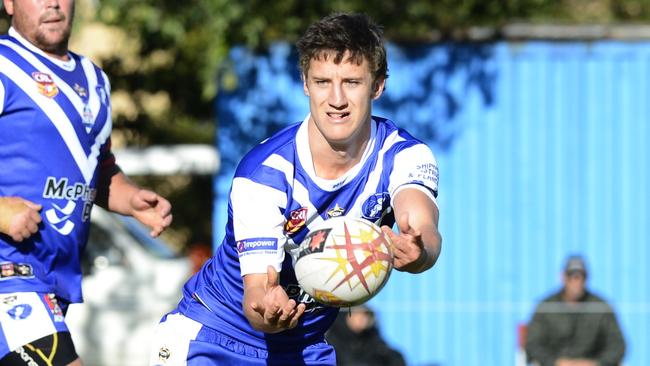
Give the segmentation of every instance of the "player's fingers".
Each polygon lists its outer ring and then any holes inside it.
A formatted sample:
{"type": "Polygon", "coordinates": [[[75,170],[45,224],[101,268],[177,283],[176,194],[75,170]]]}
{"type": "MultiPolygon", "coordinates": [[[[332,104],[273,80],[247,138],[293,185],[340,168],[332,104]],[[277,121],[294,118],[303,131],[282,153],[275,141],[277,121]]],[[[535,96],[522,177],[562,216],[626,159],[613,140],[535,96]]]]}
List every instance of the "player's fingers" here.
{"type": "Polygon", "coordinates": [[[262,316],[263,317],[264,317],[265,309],[262,305],[256,302],[251,302],[250,306],[252,310],[256,312],[262,316]]]}
{"type": "Polygon", "coordinates": [[[153,206],[155,206],[155,204],[158,200],[158,196],[155,192],[145,189],[141,189],[138,193],[138,198],[152,205],[153,206]]]}
{"type": "Polygon", "coordinates": [[[274,287],[279,285],[279,278],[278,273],[275,268],[271,265],[270,265],[268,266],[267,267],[267,289],[274,287]]]}
{"type": "Polygon", "coordinates": [[[295,312],[291,318],[287,327],[289,329],[295,328],[297,325],[301,316],[302,316],[306,308],[306,306],[303,302],[296,307],[295,312]]]}
{"type": "Polygon", "coordinates": [[[296,305],[295,300],[291,299],[284,305],[282,309],[281,314],[278,320],[279,322],[280,323],[285,324],[289,321],[294,309],[296,305]]]}
{"type": "Polygon", "coordinates": [[[25,205],[30,208],[36,211],[40,211],[42,207],[42,205],[26,200],[24,200],[25,205]]]}
{"type": "Polygon", "coordinates": [[[157,212],[164,218],[170,217],[171,219],[171,203],[165,199],[161,197],[159,197],[157,206],[156,207],[157,212]]]}
{"type": "Polygon", "coordinates": [[[38,227],[37,223],[33,221],[29,221],[27,224],[27,227],[26,227],[29,233],[32,234],[36,233],[38,231],[38,227]]]}
{"type": "Polygon", "coordinates": [[[151,229],[150,235],[153,237],[158,237],[165,229],[165,227],[159,224],[156,224],[151,226],[152,231],[151,229]]]}
{"type": "Polygon", "coordinates": [[[281,312],[281,308],[278,306],[273,306],[267,311],[266,311],[264,315],[265,321],[269,324],[276,325],[280,316],[281,312]]]}
{"type": "Polygon", "coordinates": [[[31,211],[29,215],[30,220],[37,224],[39,224],[42,220],[41,215],[36,211],[31,211]]]}
{"type": "Polygon", "coordinates": [[[170,213],[166,213],[168,214],[163,215],[163,220],[162,218],[161,226],[164,228],[166,228],[170,226],[173,220],[173,215],[170,213]]]}

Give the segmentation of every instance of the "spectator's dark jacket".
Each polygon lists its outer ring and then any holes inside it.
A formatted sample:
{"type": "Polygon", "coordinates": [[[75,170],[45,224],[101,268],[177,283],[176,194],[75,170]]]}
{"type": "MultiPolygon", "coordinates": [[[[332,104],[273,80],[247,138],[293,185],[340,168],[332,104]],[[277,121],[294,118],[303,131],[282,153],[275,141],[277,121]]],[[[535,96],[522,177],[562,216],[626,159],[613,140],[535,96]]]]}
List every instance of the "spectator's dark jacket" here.
{"type": "Polygon", "coordinates": [[[562,290],[546,298],[539,304],[527,329],[526,346],[526,352],[529,362],[537,362],[543,366],[552,366],[557,358],[584,358],[598,361],[601,366],[612,366],[619,365],[623,358],[625,350],[625,341],[613,310],[603,299],[587,291],[581,300],[576,305],[562,301],[562,290]]]}
{"type": "Polygon", "coordinates": [[[402,355],[398,352],[390,347],[382,338],[377,328],[373,326],[359,333],[352,332],[347,326],[344,317],[349,315],[342,312],[328,332],[327,335],[327,341],[336,349],[337,366],[405,366],[405,361],[402,355]]]}

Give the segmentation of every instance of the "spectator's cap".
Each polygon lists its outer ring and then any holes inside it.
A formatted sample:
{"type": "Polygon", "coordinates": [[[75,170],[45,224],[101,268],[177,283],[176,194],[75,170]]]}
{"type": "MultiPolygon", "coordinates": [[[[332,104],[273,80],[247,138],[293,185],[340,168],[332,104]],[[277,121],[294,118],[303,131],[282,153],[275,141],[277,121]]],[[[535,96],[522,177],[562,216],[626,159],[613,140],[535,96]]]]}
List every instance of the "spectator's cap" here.
{"type": "Polygon", "coordinates": [[[364,304],[360,304],[362,305],[357,305],[350,308],[349,311],[352,312],[358,312],[373,313],[372,309],[366,305],[364,304]]]}
{"type": "Polygon", "coordinates": [[[583,257],[579,255],[572,255],[567,258],[564,269],[565,274],[570,275],[579,273],[586,277],[587,275],[587,270],[585,261],[583,257]]]}

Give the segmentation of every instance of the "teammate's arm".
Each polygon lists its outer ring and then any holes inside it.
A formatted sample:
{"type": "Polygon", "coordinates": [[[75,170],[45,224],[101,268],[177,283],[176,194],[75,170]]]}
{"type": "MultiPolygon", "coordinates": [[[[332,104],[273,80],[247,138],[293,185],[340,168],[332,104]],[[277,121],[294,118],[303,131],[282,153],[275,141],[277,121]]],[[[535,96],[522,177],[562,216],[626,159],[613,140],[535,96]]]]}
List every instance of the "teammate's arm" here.
{"type": "Polygon", "coordinates": [[[296,326],[306,307],[303,303],[296,305],[296,301],[288,298],[288,296],[284,290],[279,284],[279,275],[273,266],[268,266],[266,274],[248,274],[243,277],[244,289],[243,309],[246,317],[254,329],[267,333],[277,333],[296,326]]]}
{"type": "Polygon", "coordinates": [[[395,258],[394,262],[395,268],[401,271],[413,273],[420,273],[432,267],[435,263],[440,253],[442,239],[438,229],[439,212],[435,202],[426,194],[419,189],[406,187],[398,191],[393,201],[395,215],[398,233],[393,232],[387,225],[382,227],[383,231],[392,239],[395,258]]]}
{"type": "Polygon", "coordinates": [[[101,169],[99,178],[95,203],[111,211],[124,215],[132,216],[142,223],[152,228],[151,235],[155,238],[170,225],[172,220],[171,205],[165,198],[149,190],[143,189],[131,181],[120,169],[116,164],[112,164],[101,169]]]}

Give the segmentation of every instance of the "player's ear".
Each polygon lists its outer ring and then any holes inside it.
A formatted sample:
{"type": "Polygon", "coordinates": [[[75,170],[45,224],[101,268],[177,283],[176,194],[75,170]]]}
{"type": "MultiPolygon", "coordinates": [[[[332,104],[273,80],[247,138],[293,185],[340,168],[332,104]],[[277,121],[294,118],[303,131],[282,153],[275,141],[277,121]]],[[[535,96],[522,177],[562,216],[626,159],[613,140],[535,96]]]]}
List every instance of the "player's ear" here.
{"type": "Polygon", "coordinates": [[[309,91],[307,85],[307,76],[303,73],[301,77],[301,78],[303,82],[303,86],[304,94],[307,96],[311,95],[309,93],[309,91]]]}
{"type": "Polygon", "coordinates": [[[385,88],[385,83],[386,79],[383,77],[379,77],[374,81],[373,86],[373,94],[372,99],[375,100],[381,96],[385,88]]]}
{"type": "Polygon", "coordinates": [[[13,7],[14,3],[14,0],[3,0],[3,4],[6,12],[9,16],[13,16],[14,11],[13,7]]]}

